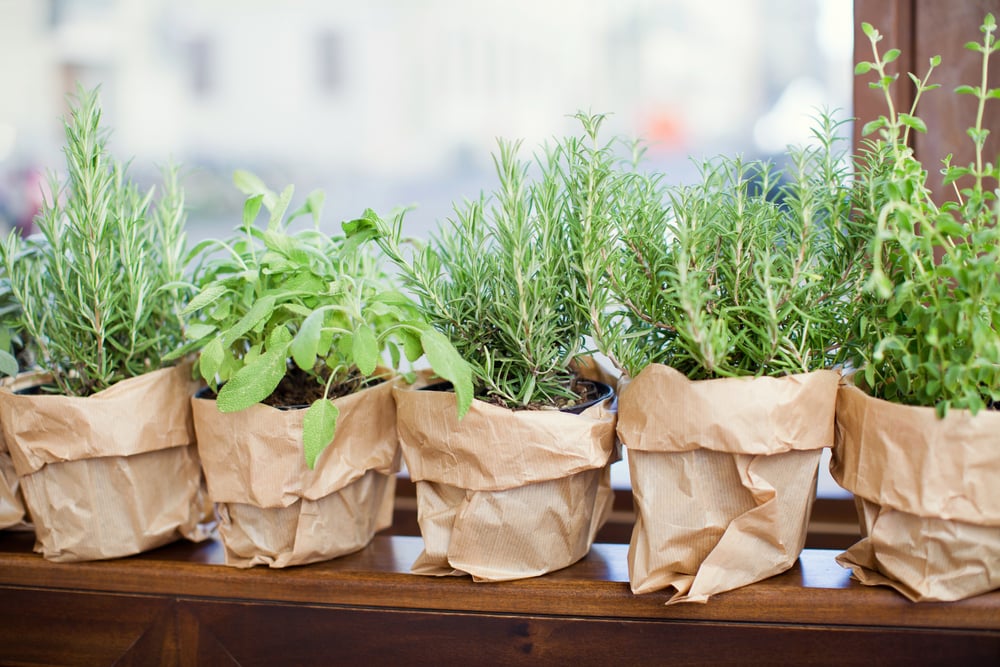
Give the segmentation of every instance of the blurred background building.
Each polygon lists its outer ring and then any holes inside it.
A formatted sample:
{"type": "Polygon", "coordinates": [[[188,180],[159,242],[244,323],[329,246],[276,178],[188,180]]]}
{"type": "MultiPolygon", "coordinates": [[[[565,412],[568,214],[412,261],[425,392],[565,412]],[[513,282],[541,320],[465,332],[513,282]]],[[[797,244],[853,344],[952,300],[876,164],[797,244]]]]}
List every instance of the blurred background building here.
{"type": "Polygon", "coordinates": [[[694,171],[689,159],[723,151],[763,157],[808,138],[810,116],[823,106],[851,114],[852,0],[508,0],[502,3],[452,0],[0,0],[0,218],[23,223],[37,202],[38,171],[61,167],[62,113],[76,84],[101,87],[106,123],[113,128],[112,146],[118,158],[134,157],[132,174],[153,181],[154,166],[172,159],[186,166],[192,237],[216,234],[237,223],[241,197],[231,185],[231,170],[248,167],[276,188],[292,182],[302,192],[318,187],[327,191],[327,224],[333,225],[370,207],[385,213],[397,205],[417,205],[408,220],[418,234],[451,212],[451,201],[474,196],[492,184],[490,153],[498,136],[525,139],[526,152],[548,137],[577,130],[568,116],[578,110],[610,113],[608,131],[648,140],[650,163],[675,181],[689,179],[694,171]]]}

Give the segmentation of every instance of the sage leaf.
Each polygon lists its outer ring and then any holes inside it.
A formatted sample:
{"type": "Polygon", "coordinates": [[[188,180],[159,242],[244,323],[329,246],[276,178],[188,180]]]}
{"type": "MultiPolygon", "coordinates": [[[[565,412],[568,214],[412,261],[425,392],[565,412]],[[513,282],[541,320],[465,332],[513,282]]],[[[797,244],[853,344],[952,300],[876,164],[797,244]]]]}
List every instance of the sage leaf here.
{"type": "Polygon", "coordinates": [[[290,346],[290,353],[297,366],[304,371],[312,371],[319,347],[325,311],[318,310],[313,312],[304,319],[290,346]]]}
{"type": "Polygon", "coordinates": [[[420,339],[424,352],[431,367],[436,374],[452,383],[458,404],[457,409],[459,418],[463,417],[471,406],[473,395],[472,372],[470,366],[460,355],[449,339],[443,334],[434,329],[429,328],[421,333],[420,339]]]}
{"type": "Polygon", "coordinates": [[[377,339],[369,327],[363,323],[354,333],[352,347],[352,356],[355,364],[360,372],[366,376],[371,375],[374,371],[377,365],[379,358],[379,347],[377,339]]]}
{"type": "Polygon", "coordinates": [[[199,360],[199,371],[203,379],[210,385],[214,384],[216,375],[217,375],[223,362],[225,353],[222,342],[221,337],[216,337],[203,347],[200,353],[199,360]]]}
{"type": "Polygon", "coordinates": [[[304,416],[303,425],[303,439],[304,453],[306,464],[309,469],[314,469],[316,461],[325,448],[332,443],[335,433],[339,410],[332,402],[326,399],[319,399],[308,408],[304,416]]]}
{"type": "Polygon", "coordinates": [[[264,400],[274,392],[286,372],[286,349],[278,348],[269,351],[255,360],[254,363],[242,367],[220,388],[217,400],[218,409],[223,413],[238,412],[264,400]]]}
{"type": "Polygon", "coordinates": [[[0,374],[11,376],[17,375],[19,368],[16,358],[8,352],[4,350],[0,350],[0,374]]]}

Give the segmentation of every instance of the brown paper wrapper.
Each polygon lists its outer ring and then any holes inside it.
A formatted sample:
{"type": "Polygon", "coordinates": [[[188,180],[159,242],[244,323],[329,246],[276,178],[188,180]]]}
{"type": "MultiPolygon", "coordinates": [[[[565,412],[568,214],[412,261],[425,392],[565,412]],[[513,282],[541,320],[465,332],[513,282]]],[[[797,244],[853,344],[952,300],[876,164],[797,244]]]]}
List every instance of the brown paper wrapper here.
{"type": "Polygon", "coordinates": [[[139,553],[185,537],[194,541],[207,538],[212,526],[204,523],[204,490],[188,401],[195,388],[189,363],[126,380],[87,398],[52,395],[20,395],[0,390],[0,422],[36,531],[36,550],[52,561],[73,561],[115,558],[139,553]]]}
{"type": "Polygon", "coordinates": [[[217,503],[227,565],[241,567],[264,565],[277,568],[326,560],[359,550],[369,543],[376,532],[391,525],[396,473],[400,464],[392,389],[395,381],[390,381],[333,401],[340,411],[334,441],[320,455],[313,470],[306,466],[303,453],[302,426],[305,410],[280,410],[260,403],[238,413],[219,413],[215,400],[192,398],[199,448],[211,498],[217,503]]]}
{"type": "MultiPolygon", "coordinates": [[[[21,529],[31,528],[18,477],[1,427],[0,430],[0,529],[14,528],[21,529]]],[[[29,372],[0,380],[0,386],[12,392],[16,392],[26,388],[43,384],[52,379],[48,375],[36,372],[29,372]]]]}
{"type": "Polygon", "coordinates": [[[843,385],[838,396],[836,438],[831,465],[833,479],[855,495],[864,537],[837,559],[864,584],[891,586],[913,601],[954,601],[1000,588],[1000,414],[986,410],[973,417],[968,411],[951,410],[944,419],[938,419],[933,408],[901,405],[870,397],[855,386],[843,385]]]}
{"type": "Polygon", "coordinates": [[[630,586],[635,594],[673,587],[678,591],[667,603],[708,601],[709,596],[756,582],[789,569],[803,549],[823,447],[832,445],[835,403],[839,374],[828,370],[782,377],[740,378],[692,381],[670,367],[654,364],[620,385],[618,435],[627,448],[636,513],[629,553],[630,586]]]}
{"type": "Polygon", "coordinates": [[[412,567],[414,573],[428,575],[471,575],[475,581],[502,581],[536,576],[568,566],[586,555],[611,509],[610,465],[621,456],[615,441],[613,399],[591,407],[578,416],[553,410],[514,411],[476,400],[462,420],[457,419],[455,394],[399,387],[395,392],[400,443],[410,477],[416,482],[418,515],[425,548],[412,567]]]}

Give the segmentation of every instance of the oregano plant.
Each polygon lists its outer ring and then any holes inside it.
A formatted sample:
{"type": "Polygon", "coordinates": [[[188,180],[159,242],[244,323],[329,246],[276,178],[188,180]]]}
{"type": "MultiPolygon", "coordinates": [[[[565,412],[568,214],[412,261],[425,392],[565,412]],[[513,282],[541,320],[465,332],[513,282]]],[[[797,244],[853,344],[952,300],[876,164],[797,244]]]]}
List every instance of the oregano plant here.
{"type": "MultiPolygon", "coordinates": [[[[312,192],[298,209],[288,212],[294,192],[292,185],[276,193],[250,172],[236,171],[233,181],[246,196],[241,225],[229,240],[209,239],[192,250],[196,294],[187,306],[186,344],[174,353],[176,357],[198,349],[197,371],[217,396],[218,410],[235,413],[262,401],[280,407],[308,405],[303,424],[304,457],[309,469],[333,439],[339,411],[330,399],[353,392],[386,376],[385,364],[398,369],[404,357],[411,362],[425,355],[436,372],[463,388],[471,383],[464,363],[447,340],[421,319],[413,302],[397,290],[371,253],[320,230],[319,220],[324,198],[322,191],[312,192]],[[301,216],[311,216],[313,225],[296,231],[291,224],[301,216]],[[263,210],[267,221],[263,230],[255,225],[263,210]]],[[[467,409],[472,396],[463,394],[460,411],[467,409]]]]}
{"type": "Polygon", "coordinates": [[[180,343],[183,330],[179,313],[186,295],[181,282],[185,250],[184,199],[175,168],[166,168],[159,198],[154,202],[152,190],[143,193],[128,177],[126,166],[112,158],[107,147],[108,132],[102,125],[98,91],[78,89],[65,125],[65,181],[51,177],[51,193],[36,220],[41,236],[24,239],[13,232],[0,247],[0,252],[10,297],[17,308],[15,326],[33,342],[39,368],[50,373],[59,393],[86,397],[123,380],[166,366],[165,355],[180,343]]]}
{"type": "Polygon", "coordinates": [[[858,62],[855,72],[859,76],[875,74],[870,86],[884,94],[887,112],[864,127],[867,138],[857,159],[854,204],[860,221],[874,230],[870,250],[870,276],[858,298],[859,313],[851,342],[852,356],[867,388],[877,397],[908,404],[934,406],[942,417],[951,408],[963,408],[975,412],[1000,400],[1000,217],[997,195],[1000,166],[984,153],[989,129],[983,125],[985,106],[1000,97],[1000,89],[988,89],[990,57],[998,51],[996,18],[988,13],[980,26],[981,40],[967,43],[966,48],[980,55],[980,81],[955,88],[954,94],[975,99],[975,119],[967,134],[974,147],[974,159],[969,165],[955,165],[949,155],[941,166],[946,191],[936,198],[927,185],[927,168],[915,157],[910,134],[932,132],[917,115],[917,105],[925,93],[940,87],[929,80],[941,57],[931,57],[925,76],[907,75],[914,88],[912,107],[897,110],[892,92],[898,77],[887,73],[887,65],[899,57],[897,48],[880,53],[881,33],[868,23],[862,26],[871,46],[873,60],[858,62]]]}

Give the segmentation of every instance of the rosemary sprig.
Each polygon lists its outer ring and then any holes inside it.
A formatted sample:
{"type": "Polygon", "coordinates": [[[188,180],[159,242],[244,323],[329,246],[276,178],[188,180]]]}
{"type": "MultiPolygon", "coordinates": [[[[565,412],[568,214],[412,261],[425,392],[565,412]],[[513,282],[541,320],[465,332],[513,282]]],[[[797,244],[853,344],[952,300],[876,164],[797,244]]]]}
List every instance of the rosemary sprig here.
{"type": "Polygon", "coordinates": [[[182,276],[178,259],[184,254],[184,202],[174,168],[166,170],[163,196],[153,204],[153,192],[142,193],[127,177],[125,166],[111,158],[107,149],[107,130],[102,127],[97,91],[78,89],[69,117],[65,124],[66,181],[61,185],[51,176],[53,197],[45,202],[37,221],[42,237],[23,241],[13,233],[0,248],[11,292],[21,309],[19,323],[38,349],[38,365],[51,373],[62,394],[87,396],[120,381],[164,366],[163,356],[182,340],[177,301],[185,296],[177,286],[182,276]]]}

